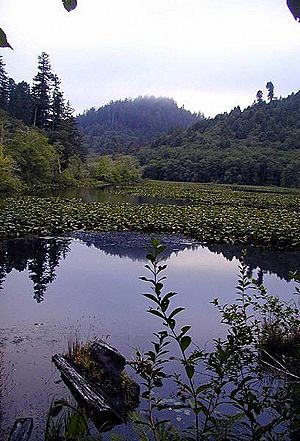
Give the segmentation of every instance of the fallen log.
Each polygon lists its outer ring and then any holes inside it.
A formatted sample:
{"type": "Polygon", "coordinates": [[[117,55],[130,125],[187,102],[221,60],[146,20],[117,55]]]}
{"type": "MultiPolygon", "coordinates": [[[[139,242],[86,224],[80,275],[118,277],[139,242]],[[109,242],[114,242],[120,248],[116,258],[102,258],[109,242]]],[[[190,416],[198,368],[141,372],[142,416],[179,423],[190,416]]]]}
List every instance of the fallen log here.
{"type": "Polygon", "coordinates": [[[31,418],[21,418],[16,420],[10,433],[9,440],[10,441],[28,441],[31,435],[33,424],[33,419],[31,418]]]}
{"type": "Polygon", "coordinates": [[[107,401],[99,391],[94,389],[92,384],[85,379],[66,359],[63,355],[57,354],[51,358],[57,367],[61,372],[62,376],[66,379],[75,393],[94,414],[101,417],[102,422],[103,421],[118,423],[122,423],[124,421],[118,413],[108,405],[107,401]]]}

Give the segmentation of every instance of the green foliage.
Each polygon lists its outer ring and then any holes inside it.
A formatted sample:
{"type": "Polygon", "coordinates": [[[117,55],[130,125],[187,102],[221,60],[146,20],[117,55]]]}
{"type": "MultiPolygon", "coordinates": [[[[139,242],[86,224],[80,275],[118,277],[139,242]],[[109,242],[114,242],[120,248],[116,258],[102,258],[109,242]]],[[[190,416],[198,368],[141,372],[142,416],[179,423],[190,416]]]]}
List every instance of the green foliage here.
{"type": "Polygon", "coordinates": [[[8,106],[9,92],[9,81],[6,70],[5,69],[5,65],[3,61],[2,56],[0,56],[0,108],[6,110],[8,106]]]}
{"type": "Polygon", "coordinates": [[[266,87],[268,91],[268,97],[269,101],[272,101],[274,98],[274,86],[272,82],[270,80],[268,83],[267,81],[266,87]]]}
{"type": "Polygon", "coordinates": [[[34,107],[32,121],[34,126],[43,129],[47,130],[50,126],[51,92],[52,83],[53,79],[53,75],[51,70],[51,66],[48,53],[43,52],[38,58],[38,71],[36,75],[33,79],[32,95],[34,107]]]}
{"type": "Polygon", "coordinates": [[[30,89],[30,85],[24,81],[17,84],[15,84],[14,80],[10,79],[9,95],[8,104],[8,113],[13,117],[18,119],[22,121],[27,125],[31,124],[32,120],[33,105],[31,93],[30,89]]]}
{"type": "Polygon", "coordinates": [[[49,134],[49,139],[51,143],[55,145],[60,157],[60,165],[62,170],[68,167],[70,159],[76,156],[83,160],[85,159],[85,150],[82,145],[82,138],[73,115],[74,112],[69,103],[65,104],[60,92],[56,91],[53,96],[52,121],[52,128],[49,134]]]}
{"type": "Polygon", "coordinates": [[[13,158],[9,156],[4,154],[3,150],[3,146],[0,145],[0,193],[9,191],[16,190],[20,187],[20,182],[15,173],[14,167],[14,163],[13,158]]]}
{"type": "Polygon", "coordinates": [[[268,81],[270,103],[263,102],[260,93],[257,102],[243,111],[237,107],[227,114],[218,115],[213,119],[203,119],[198,122],[188,129],[162,136],[148,146],[140,148],[133,151],[144,167],[144,177],[155,179],[181,181],[231,183],[257,185],[280,185],[299,186],[299,173],[292,171],[295,163],[300,161],[300,130],[299,126],[300,110],[300,91],[283,99],[274,99],[274,85],[268,81]]]}
{"type": "Polygon", "coordinates": [[[160,318],[165,330],[154,334],[153,349],[142,356],[138,351],[136,369],[142,378],[145,391],[142,396],[147,400],[147,408],[145,420],[137,420],[138,424],[143,426],[151,432],[153,440],[160,440],[159,427],[167,423],[159,415],[161,398],[157,395],[157,390],[167,378],[164,369],[165,364],[177,363],[174,368],[173,377],[177,386],[177,394],[194,414],[194,426],[185,430],[179,439],[192,440],[280,440],[296,439],[299,435],[298,377],[291,372],[291,367],[299,364],[299,353],[289,354],[294,363],[287,362],[284,354],[269,354],[266,349],[266,339],[269,335],[266,325],[275,324],[284,334],[299,333],[300,325],[299,310],[294,303],[282,301],[278,298],[268,294],[264,287],[253,282],[247,274],[249,270],[242,259],[240,266],[240,274],[236,291],[236,298],[233,304],[220,305],[219,300],[215,298],[212,303],[218,308],[222,322],[226,325],[227,333],[225,339],[216,339],[213,352],[208,353],[195,346],[191,349],[192,337],[188,334],[191,327],[179,325],[177,316],[184,308],[173,308],[170,299],[174,298],[175,292],[164,293],[164,272],[167,266],[162,264],[162,254],[165,247],[153,238],[147,257],[149,264],[145,265],[151,277],[142,277],[151,287],[152,293],[143,294],[153,303],[148,312],[160,318]],[[174,357],[167,347],[171,341],[175,341],[181,353],[180,358],[174,357]]]}
{"type": "Polygon", "coordinates": [[[97,180],[102,181],[109,183],[127,183],[139,181],[141,180],[142,172],[140,165],[136,159],[128,155],[124,156],[118,156],[114,158],[108,155],[105,155],[96,160],[91,163],[90,168],[90,173],[91,177],[97,180]]]}
{"type": "Polygon", "coordinates": [[[77,121],[81,131],[84,135],[84,142],[87,148],[102,155],[116,153],[131,154],[133,147],[139,146],[151,141],[156,137],[178,127],[186,128],[201,118],[201,115],[194,114],[182,108],[179,108],[174,100],[162,97],[158,98],[145,96],[147,97],[139,97],[133,100],[129,99],[114,101],[98,109],[93,108],[78,116],[77,121]]]}
{"type": "Polygon", "coordinates": [[[58,400],[53,402],[48,413],[45,431],[45,441],[82,441],[85,436],[90,434],[87,418],[84,411],[73,406],[67,400],[58,400]]]}
{"type": "Polygon", "coordinates": [[[11,139],[7,145],[7,150],[16,163],[19,177],[26,183],[46,183],[52,181],[57,171],[57,155],[53,147],[48,143],[48,139],[38,131],[33,129],[28,129],[25,131],[18,130],[11,139]]]}
{"type": "MultiPolygon", "coordinates": [[[[82,229],[88,231],[126,231],[130,230],[150,232],[160,232],[181,233],[195,238],[203,243],[251,244],[261,247],[285,249],[299,249],[300,240],[299,219],[299,197],[298,193],[278,195],[244,192],[236,192],[229,188],[209,186],[202,194],[202,186],[194,185],[178,184],[174,190],[185,194],[189,192],[191,197],[199,198],[199,204],[173,205],[138,205],[122,203],[95,203],[91,204],[80,201],[31,197],[6,199],[4,204],[0,210],[0,237],[11,237],[33,235],[52,235],[82,229]],[[254,207],[257,203],[259,208],[254,207]]],[[[160,197],[171,193],[171,184],[167,186],[164,194],[164,183],[155,183],[145,187],[145,191],[151,190],[160,192],[160,197]]],[[[138,186],[136,190],[144,188],[138,186]]]]}
{"type": "Polygon", "coordinates": [[[65,186],[74,187],[82,185],[83,181],[87,174],[87,170],[82,160],[77,156],[71,156],[68,161],[68,165],[61,174],[58,175],[57,180],[58,184],[65,186]]]}

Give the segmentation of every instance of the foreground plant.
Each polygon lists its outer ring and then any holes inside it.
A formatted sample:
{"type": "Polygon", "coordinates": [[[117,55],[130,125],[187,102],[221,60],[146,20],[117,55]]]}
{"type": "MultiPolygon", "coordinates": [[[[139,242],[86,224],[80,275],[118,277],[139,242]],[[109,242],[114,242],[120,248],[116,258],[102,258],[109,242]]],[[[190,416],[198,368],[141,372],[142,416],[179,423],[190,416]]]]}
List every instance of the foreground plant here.
{"type": "Polygon", "coordinates": [[[152,240],[151,249],[147,255],[149,263],[145,266],[152,276],[140,278],[150,284],[152,293],[143,294],[153,303],[147,312],[161,319],[164,330],[154,334],[153,349],[143,355],[138,351],[135,369],[142,376],[145,389],[143,396],[148,404],[145,419],[137,422],[150,432],[150,439],[161,441],[160,428],[166,425],[168,421],[160,418],[159,412],[162,401],[157,395],[157,390],[169,376],[165,369],[166,363],[176,363],[175,372],[171,376],[175,382],[178,396],[189,408],[194,416],[193,427],[187,428],[180,438],[187,440],[281,440],[294,439],[299,435],[297,420],[299,415],[299,378],[291,369],[292,361],[267,352],[268,326],[276,323],[277,328],[292,335],[300,331],[299,311],[294,303],[288,303],[268,294],[264,287],[256,284],[249,278],[248,269],[243,260],[240,265],[240,272],[235,303],[221,306],[217,298],[212,303],[217,307],[228,330],[226,338],[215,340],[214,350],[210,353],[201,350],[194,344],[190,335],[190,326],[178,326],[177,317],[185,308],[180,307],[172,308],[171,299],[176,295],[175,291],[164,293],[164,273],[166,266],[162,261],[162,255],[165,247],[156,240],[152,240]],[[171,342],[175,342],[180,355],[174,356],[174,345],[170,356],[168,348],[171,342]]]}

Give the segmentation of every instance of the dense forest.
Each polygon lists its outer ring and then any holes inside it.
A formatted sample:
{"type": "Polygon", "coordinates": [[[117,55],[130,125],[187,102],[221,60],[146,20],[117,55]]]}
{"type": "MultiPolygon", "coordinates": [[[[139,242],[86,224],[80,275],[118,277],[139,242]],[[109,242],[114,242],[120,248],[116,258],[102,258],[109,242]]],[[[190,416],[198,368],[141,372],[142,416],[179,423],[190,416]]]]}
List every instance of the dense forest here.
{"type": "Polygon", "coordinates": [[[158,138],[146,147],[136,149],[135,153],[144,167],[144,176],[155,179],[185,181],[229,183],[264,185],[300,186],[300,91],[285,98],[275,99],[274,94],[274,85],[268,81],[267,86],[268,92],[267,103],[263,98],[262,91],[258,91],[254,104],[243,111],[238,107],[234,108],[231,112],[218,115],[212,119],[202,119],[188,129],[175,132],[158,138]]]}
{"type": "Polygon", "coordinates": [[[151,142],[159,135],[167,133],[171,130],[179,127],[185,129],[204,117],[200,113],[193,114],[183,108],[179,108],[174,100],[169,98],[148,96],[143,97],[141,96],[135,99],[129,99],[113,101],[97,110],[93,108],[76,117],[80,129],[84,137],[84,144],[91,151],[101,154],[127,153],[132,151],[134,147],[151,142]]]}
{"type": "Polygon", "coordinates": [[[102,182],[117,183],[138,181],[143,177],[164,180],[228,183],[300,187],[300,91],[285,98],[275,98],[273,82],[267,82],[267,97],[265,101],[262,90],[257,91],[255,102],[243,111],[238,106],[230,112],[218,115],[214,118],[205,118],[200,113],[195,114],[178,107],[174,100],[166,98],[144,97],[112,102],[96,110],[91,109],[75,118],[69,102],[65,100],[58,76],[53,73],[48,54],[42,53],[38,58],[37,72],[30,85],[24,81],[17,83],[8,76],[2,57],[0,57],[0,192],[25,188],[40,184],[65,186],[92,185],[102,182]]]}
{"type": "Polygon", "coordinates": [[[37,73],[30,86],[25,80],[18,83],[8,76],[2,57],[0,55],[0,192],[31,188],[34,185],[48,185],[71,186],[87,184],[94,185],[100,182],[130,182],[141,179],[141,168],[136,158],[126,156],[110,157],[87,157],[87,152],[82,141],[82,136],[77,125],[70,103],[66,101],[60,86],[60,80],[52,71],[49,56],[43,52],[38,58],[37,73]]]}
{"type": "Polygon", "coordinates": [[[24,81],[17,83],[8,76],[2,57],[0,57],[0,191],[22,188],[33,184],[52,183],[56,182],[62,184],[72,183],[81,172],[82,162],[86,156],[81,140],[81,135],[77,127],[71,106],[65,99],[60,88],[60,80],[52,71],[49,56],[43,52],[38,58],[37,72],[31,86],[24,81]]]}

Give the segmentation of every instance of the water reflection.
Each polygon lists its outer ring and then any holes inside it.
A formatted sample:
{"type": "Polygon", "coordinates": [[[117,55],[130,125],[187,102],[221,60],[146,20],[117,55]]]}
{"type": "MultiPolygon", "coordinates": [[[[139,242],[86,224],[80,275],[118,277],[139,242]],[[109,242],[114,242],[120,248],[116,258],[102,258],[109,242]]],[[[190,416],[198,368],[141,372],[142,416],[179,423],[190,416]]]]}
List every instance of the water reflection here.
{"type": "MultiPolygon", "coordinates": [[[[254,247],[248,247],[246,250],[246,255],[244,259],[249,268],[250,275],[257,269],[258,269],[259,282],[263,283],[263,274],[268,273],[274,274],[281,279],[288,281],[289,279],[289,272],[300,271],[300,251],[279,251],[275,250],[261,249],[254,247]]],[[[244,248],[242,246],[232,245],[207,245],[207,247],[211,252],[222,255],[227,260],[232,262],[234,258],[240,260],[242,256],[244,248]]]]}
{"type": "MultiPolygon", "coordinates": [[[[77,232],[72,234],[72,237],[78,239],[83,243],[89,247],[93,246],[98,249],[104,251],[105,254],[122,258],[129,258],[133,261],[144,261],[147,249],[150,245],[150,236],[146,234],[129,232],[107,233],[95,233],[77,232]]],[[[155,234],[155,237],[167,246],[164,252],[164,258],[167,259],[174,253],[188,249],[195,249],[200,245],[192,239],[189,239],[183,236],[177,235],[155,234]]]]}
{"type": "Polygon", "coordinates": [[[113,186],[106,186],[108,187],[92,188],[85,187],[81,188],[71,188],[53,189],[43,190],[37,193],[35,190],[34,194],[43,197],[58,197],[66,199],[80,199],[84,202],[90,203],[99,202],[121,203],[140,204],[148,204],[181,205],[190,205],[190,202],[179,199],[171,199],[147,196],[140,196],[120,194],[116,192],[117,187],[113,186]]]}
{"type": "MultiPolygon", "coordinates": [[[[56,271],[62,258],[65,259],[69,251],[72,240],[77,239],[88,247],[93,247],[104,252],[105,254],[142,262],[145,260],[146,248],[150,241],[149,235],[129,232],[107,233],[97,233],[75,232],[71,237],[27,239],[17,239],[0,242],[0,290],[3,286],[6,276],[14,269],[19,272],[28,271],[29,278],[33,284],[33,298],[39,303],[43,301],[47,287],[56,279],[56,271]]],[[[257,248],[249,247],[244,259],[249,268],[249,274],[253,275],[256,269],[256,276],[258,283],[263,283],[265,273],[274,274],[280,278],[289,281],[289,271],[299,271],[299,252],[283,252],[268,250],[261,250],[257,248]]],[[[167,235],[156,235],[167,247],[164,256],[167,260],[173,254],[187,249],[196,250],[197,248],[206,249],[213,253],[221,256],[231,262],[235,259],[241,260],[243,250],[242,246],[226,245],[208,245],[204,247],[192,240],[181,236],[167,235]]]]}
{"type": "MultiPolygon", "coordinates": [[[[83,341],[95,336],[104,338],[109,335],[108,341],[130,359],[135,348],[149,349],[152,333],[160,328],[157,320],[145,314],[150,302],[140,294],[148,287],[138,278],[145,274],[145,245],[149,240],[148,236],[135,233],[120,233],[90,234],[81,232],[67,238],[21,239],[1,243],[0,264],[3,289],[0,295],[1,324],[0,339],[4,344],[4,363],[17,387],[3,398],[3,406],[5,413],[4,426],[12,426],[14,419],[21,415],[34,415],[37,434],[33,441],[42,439],[41,434],[44,428],[44,417],[55,394],[57,399],[68,396],[68,391],[60,379],[60,375],[51,363],[52,354],[65,352],[70,336],[78,335],[83,341]]],[[[168,267],[166,289],[175,290],[180,294],[174,298],[174,307],[183,306],[186,310],[179,319],[181,325],[191,324],[196,344],[209,350],[212,339],[223,335],[224,329],[217,312],[209,301],[218,296],[223,304],[234,301],[238,270],[238,261],[241,251],[238,247],[203,247],[183,237],[163,236],[168,249],[166,256],[168,267]]],[[[280,276],[287,277],[287,270],[296,269],[299,264],[299,253],[286,254],[258,251],[249,249],[247,258],[251,268],[260,267],[262,272],[253,274],[264,278],[270,293],[278,293],[286,299],[293,290],[293,286],[268,273],[277,271],[280,276]]]]}
{"type": "Polygon", "coordinates": [[[14,269],[20,272],[28,270],[30,279],[33,283],[33,297],[39,303],[43,301],[45,292],[48,285],[52,283],[56,277],[55,271],[58,266],[61,259],[66,257],[69,250],[69,245],[72,239],[62,238],[49,238],[47,239],[42,238],[38,239],[17,239],[0,242],[0,290],[7,275],[14,269]]]}

